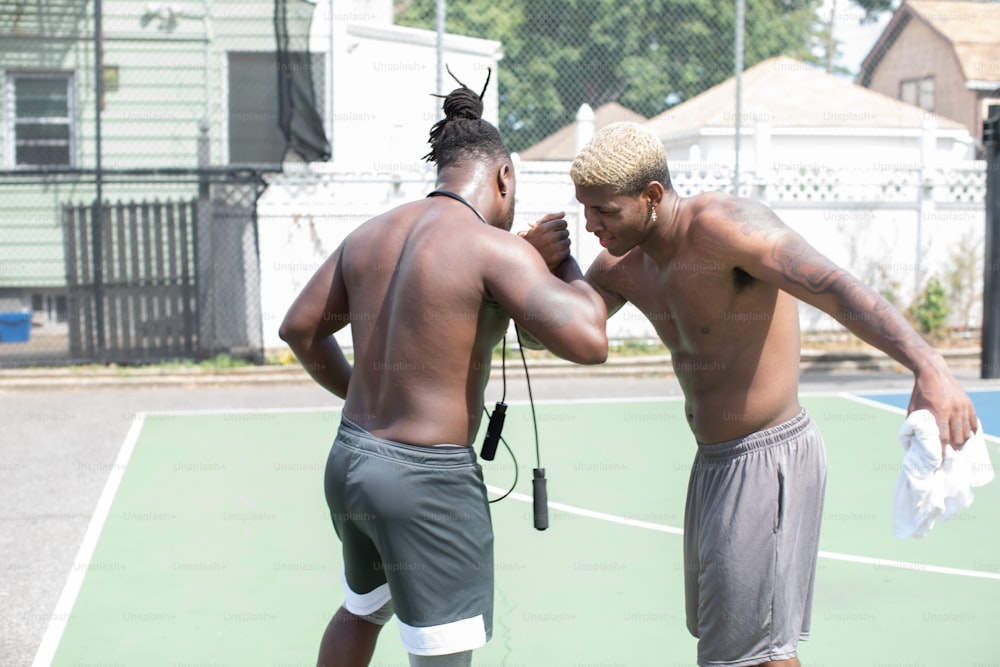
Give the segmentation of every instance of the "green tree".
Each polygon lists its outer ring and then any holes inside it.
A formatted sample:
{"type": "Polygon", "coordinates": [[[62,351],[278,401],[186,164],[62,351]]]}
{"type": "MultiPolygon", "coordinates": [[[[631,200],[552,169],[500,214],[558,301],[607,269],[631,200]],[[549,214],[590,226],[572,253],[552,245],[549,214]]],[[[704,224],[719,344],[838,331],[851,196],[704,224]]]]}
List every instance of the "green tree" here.
{"type": "Polygon", "coordinates": [[[853,3],[866,11],[865,21],[873,21],[877,19],[881,13],[893,10],[898,3],[894,0],[852,0],[853,3]]]}
{"type": "Polygon", "coordinates": [[[983,294],[983,266],[984,262],[982,236],[974,229],[970,229],[961,236],[949,253],[950,262],[944,273],[944,283],[947,289],[948,302],[952,304],[950,308],[955,315],[959,327],[965,329],[972,325],[972,314],[976,305],[981,303],[983,294]]]}
{"type": "MultiPolygon", "coordinates": [[[[587,102],[593,109],[613,100],[649,118],[733,76],[734,70],[735,10],[733,3],[717,3],[709,0],[473,0],[447,5],[446,24],[449,32],[497,40],[503,44],[504,59],[500,68],[500,128],[512,150],[521,150],[573,120],[580,105],[587,102]]],[[[748,67],[781,53],[812,62],[820,28],[816,13],[821,0],[746,0],[744,65],[748,67]]],[[[435,0],[410,0],[397,6],[397,23],[431,29],[435,24],[435,0]]]]}
{"type": "Polygon", "coordinates": [[[945,335],[947,319],[950,313],[946,292],[940,280],[936,277],[931,277],[927,284],[910,309],[910,317],[916,324],[920,332],[933,339],[943,339],[945,335]]]}

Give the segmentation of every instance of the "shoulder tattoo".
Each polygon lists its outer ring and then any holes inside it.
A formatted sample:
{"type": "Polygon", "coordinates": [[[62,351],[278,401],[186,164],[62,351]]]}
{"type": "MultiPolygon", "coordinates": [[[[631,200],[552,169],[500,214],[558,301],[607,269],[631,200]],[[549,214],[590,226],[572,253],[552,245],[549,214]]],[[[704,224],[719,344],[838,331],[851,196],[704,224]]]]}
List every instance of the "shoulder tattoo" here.
{"type": "Polygon", "coordinates": [[[727,208],[726,212],[729,218],[740,225],[740,231],[746,236],[762,235],[766,237],[771,235],[780,230],[783,225],[777,215],[767,207],[759,203],[745,200],[738,200],[727,208]]]}

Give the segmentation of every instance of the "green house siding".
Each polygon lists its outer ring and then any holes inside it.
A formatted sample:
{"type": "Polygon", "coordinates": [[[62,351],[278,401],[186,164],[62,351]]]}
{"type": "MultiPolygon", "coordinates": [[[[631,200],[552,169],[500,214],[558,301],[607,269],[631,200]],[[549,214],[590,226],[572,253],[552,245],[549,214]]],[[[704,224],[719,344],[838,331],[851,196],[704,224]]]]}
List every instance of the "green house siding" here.
{"type": "MultiPolygon", "coordinates": [[[[147,3],[103,0],[103,65],[115,74],[114,87],[105,91],[101,119],[101,160],[103,170],[196,168],[200,120],[207,119],[211,164],[222,164],[227,154],[227,53],[274,52],[273,0],[219,0],[179,4],[180,16],[147,13],[147,3]]],[[[0,20],[0,80],[3,86],[3,130],[0,134],[0,155],[4,156],[3,170],[14,169],[10,127],[12,108],[8,83],[16,73],[63,73],[71,75],[73,167],[93,170],[95,162],[94,2],[76,3],[24,0],[20,18],[0,20]]],[[[66,284],[62,228],[63,207],[92,203],[94,184],[45,183],[9,175],[0,180],[0,288],[57,288],[66,284]]],[[[104,197],[107,202],[188,200],[198,192],[194,183],[116,184],[104,185],[104,197]]]]}
{"type": "Polygon", "coordinates": [[[38,185],[28,184],[5,184],[3,188],[3,204],[0,208],[0,288],[25,287],[62,287],[65,283],[61,202],[81,203],[93,199],[93,185],[59,184],[38,185]]]}

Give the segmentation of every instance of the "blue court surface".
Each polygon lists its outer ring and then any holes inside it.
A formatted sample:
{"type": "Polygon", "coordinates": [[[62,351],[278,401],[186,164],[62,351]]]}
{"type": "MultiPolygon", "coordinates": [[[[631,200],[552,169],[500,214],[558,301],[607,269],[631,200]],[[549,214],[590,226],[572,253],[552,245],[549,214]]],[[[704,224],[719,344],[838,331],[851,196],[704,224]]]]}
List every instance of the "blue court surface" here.
{"type": "MultiPolygon", "coordinates": [[[[968,394],[972,400],[979,418],[983,425],[984,433],[995,436],[1000,438],[1000,391],[988,390],[969,391],[968,394]]],[[[857,395],[860,397],[906,410],[910,399],[910,393],[866,393],[857,395]]]]}

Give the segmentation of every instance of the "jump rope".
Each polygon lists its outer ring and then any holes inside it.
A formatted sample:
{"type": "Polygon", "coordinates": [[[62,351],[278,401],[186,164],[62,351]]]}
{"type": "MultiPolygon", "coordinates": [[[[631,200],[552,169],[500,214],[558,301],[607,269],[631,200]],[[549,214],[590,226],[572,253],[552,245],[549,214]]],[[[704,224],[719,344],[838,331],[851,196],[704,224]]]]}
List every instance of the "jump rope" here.
{"type": "MultiPolygon", "coordinates": [[[[484,412],[489,420],[485,438],[480,455],[484,459],[490,461],[494,459],[498,443],[502,442],[512,458],[514,466],[514,480],[510,488],[501,496],[488,502],[493,503],[505,499],[514,489],[518,480],[518,463],[513,451],[501,434],[506,414],[506,349],[507,338],[505,334],[503,341],[502,359],[502,399],[496,403],[494,411],[491,415],[484,406],[484,412]]],[[[525,356],[519,329],[515,323],[515,332],[517,337],[519,350],[525,374],[533,425],[536,457],[536,466],[533,470],[533,502],[534,528],[540,531],[546,530],[548,526],[548,511],[545,469],[541,467],[539,441],[536,415],[525,356]]]]}
{"type": "MultiPolygon", "coordinates": [[[[511,487],[501,496],[488,502],[493,503],[504,499],[512,493],[519,479],[517,459],[512,449],[501,435],[506,413],[506,359],[507,337],[505,333],[503,340],[502,361],[502,395],[491,415],[484,404],[483,410],[489,421],[480,457],[488,461],[494,460],[498,444],[502,442],[509,453],[514,465],[514,480],[511,487]]],[[[520,330],[515,323],[514,327],[526,380],[533,425],[536,459],[536,466],[533,470],[533,517],[535,530],[544,531],[548,526],[548,511],[545,469],[541,467],[539,442],[536,413],[530,383],[530,378],[520,334],[520,330]]],[[[447,190],[434,190],[426,196],[444,196],[458,201],[469,207],[483,223],[490,224],[475,207],[461,195],[447,190]]]]}

